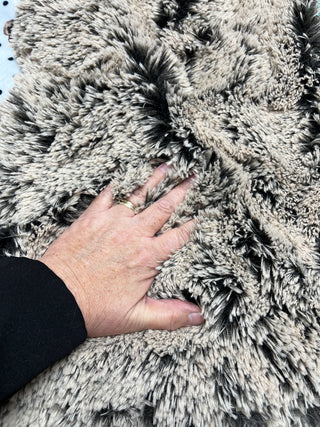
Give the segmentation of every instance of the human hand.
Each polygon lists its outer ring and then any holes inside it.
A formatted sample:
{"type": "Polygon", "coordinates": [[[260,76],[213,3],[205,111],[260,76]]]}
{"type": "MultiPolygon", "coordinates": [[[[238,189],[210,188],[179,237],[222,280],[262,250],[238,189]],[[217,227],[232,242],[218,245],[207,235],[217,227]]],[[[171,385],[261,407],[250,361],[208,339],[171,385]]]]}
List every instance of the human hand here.
{"type": "MultiPolygon", "coordinates": [[[[195,221],[190,221],[157,237],[155,235],[169,218],[178,204],[182,202],[193,179],[189,178],[172,190],[166,195],[137,215],[126,206],[114,202],[110,185],[97,196],[88,208],[48,249],[39,260],[45,264],[62,279],[75,298],[84,318],[88,336],[93,337],[113,335],[150,329],[165,329],[172,330],[189,325],[199,325],[204,322],[199,307],[191,303],[173,299],[155,300],[146,295],[157,272],[156,268],[176,250],[186,244],[195,221]]],[[[161,182],[166,175],[167,165],[165,164],[155,170],[145,185],[134,192],[128,200],[136,205],[145,201],[147,192],[161,182]]]]}

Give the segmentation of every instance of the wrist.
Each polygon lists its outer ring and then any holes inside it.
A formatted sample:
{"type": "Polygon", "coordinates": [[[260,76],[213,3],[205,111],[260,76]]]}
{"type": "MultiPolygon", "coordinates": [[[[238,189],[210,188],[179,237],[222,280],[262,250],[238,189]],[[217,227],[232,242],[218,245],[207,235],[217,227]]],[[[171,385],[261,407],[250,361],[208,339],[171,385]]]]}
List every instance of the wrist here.
{"type": "Polygon", "coordinates": [[[87,331],[88,329],[87,321],[88,315],[87,317],[88,308],[86,299],[83,295],[84,292],[80,283],[73,271],[69,266],[56,255],[48,255],[44,254],[38,261],[42,262],[44,264],[57,276],[61,279],[67,288],[73,296],[82,314],[85,324],[87,331]]]}

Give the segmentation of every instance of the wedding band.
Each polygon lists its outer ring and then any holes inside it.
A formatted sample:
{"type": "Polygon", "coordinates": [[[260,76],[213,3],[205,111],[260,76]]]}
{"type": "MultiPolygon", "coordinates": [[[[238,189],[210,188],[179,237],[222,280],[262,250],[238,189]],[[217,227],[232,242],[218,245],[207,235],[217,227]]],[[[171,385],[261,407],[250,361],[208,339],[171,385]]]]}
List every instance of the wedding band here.
{"type": "Polygon", "coordinates": [[[123,199],[119,199],[117,202],[117,203],[125,206],[132,210],[135,214],[136,212],[137,207],[136,209],[136,207],[131,201],[123,199]]]}

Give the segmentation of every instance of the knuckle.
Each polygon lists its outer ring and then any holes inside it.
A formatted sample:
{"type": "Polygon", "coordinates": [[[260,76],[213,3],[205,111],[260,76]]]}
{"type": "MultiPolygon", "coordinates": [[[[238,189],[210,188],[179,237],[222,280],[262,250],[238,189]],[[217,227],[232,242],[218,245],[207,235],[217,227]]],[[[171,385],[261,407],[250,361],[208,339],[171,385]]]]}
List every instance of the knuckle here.
{"type": "Polygon", "coordinates": [[[152,255],[146,248],[142,247],[136,247],[134,251],[134,253],[132,257],[128,264],[131,268],[132,269],[139,269],[152,266],[152,255]]]}
{"type": "Polygon", "coordinates": [[[152,262],[152,258],[150,252],[149,252],[145,249],[141,249],[139,253],[137,259],[140,266],[149,266],[152,262]]]}
{"type": "Polygon", "coordinates": [[[126,246],[129,242],[130,244],[130,239],[127,234],[125,230],[121,229],[114,229],[110,234],[112,241],[114,241],[117,246],[126,246]]]}
{"type": "Polygon", "coordinates": [[[78,230],[86,231],[90,232],[95,229],[95,220],[94,216],[87,214],[83,214],[78,220],[73,223],[74,228],[80,229],[78,230]]]}
{"type": "Polygon", "coordinates": [[[179,326],[179,317],[177,313],[176,312],[172,312],[170,315],[168,329],[169,331],[173,331],[177,329],[179,326]]]}
{"type": "Polygon", "coordinates": [[[159,209],[163,212],[167,214],[171,214],[174,210],[174,206],[173,205],[169,200],[163,199],[161,200],[159,200],[157,204],[159,209]]]}
{"type": "Polygon", "coordinates": [[[181,226],[181,227],[177,229],[177,234],[180,241],[187,241],[189,238],[190,234],[189,229],[185,226],[181,226]]]}

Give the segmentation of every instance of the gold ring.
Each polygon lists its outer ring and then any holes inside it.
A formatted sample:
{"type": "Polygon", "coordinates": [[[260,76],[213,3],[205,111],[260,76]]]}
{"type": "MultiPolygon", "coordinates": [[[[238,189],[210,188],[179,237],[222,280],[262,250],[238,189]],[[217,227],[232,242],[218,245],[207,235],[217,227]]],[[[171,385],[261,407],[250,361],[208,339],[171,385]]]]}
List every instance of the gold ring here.
{"type": "Polygon", "coordinates": [[[136,207],[131,201],[123,199],[120,199],[116,202],[119,204],[124,205],[130,209],[136,214],[136,209],[137,209],[136,207]]]}

